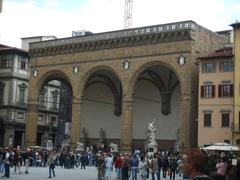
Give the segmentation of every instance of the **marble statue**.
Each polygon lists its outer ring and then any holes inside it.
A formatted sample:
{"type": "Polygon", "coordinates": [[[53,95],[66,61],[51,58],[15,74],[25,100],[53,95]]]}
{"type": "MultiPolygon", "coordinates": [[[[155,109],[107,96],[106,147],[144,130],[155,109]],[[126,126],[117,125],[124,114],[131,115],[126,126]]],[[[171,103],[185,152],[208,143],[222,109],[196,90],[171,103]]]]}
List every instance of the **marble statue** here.
{"type": "Polygon", "coordinates": [[[156,128],[154,126],[155,120],[152,122],[148,123],[147,134],[148,142],[151,143],[151,142],[155,142],[155,134],[156,128]]]}

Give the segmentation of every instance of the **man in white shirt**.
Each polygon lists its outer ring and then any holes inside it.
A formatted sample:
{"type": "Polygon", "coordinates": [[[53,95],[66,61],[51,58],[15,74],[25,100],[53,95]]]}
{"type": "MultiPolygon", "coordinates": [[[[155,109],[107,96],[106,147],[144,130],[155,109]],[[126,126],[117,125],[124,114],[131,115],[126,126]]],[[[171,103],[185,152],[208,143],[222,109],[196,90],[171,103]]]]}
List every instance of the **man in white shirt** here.
{"type": "Polygon", "coordinates": [[[5,173],[3,177],[9,178],[10,176],[10,159],[9,161],[10,155],[9,150],[7,147],[5,150],[5,173]]]}

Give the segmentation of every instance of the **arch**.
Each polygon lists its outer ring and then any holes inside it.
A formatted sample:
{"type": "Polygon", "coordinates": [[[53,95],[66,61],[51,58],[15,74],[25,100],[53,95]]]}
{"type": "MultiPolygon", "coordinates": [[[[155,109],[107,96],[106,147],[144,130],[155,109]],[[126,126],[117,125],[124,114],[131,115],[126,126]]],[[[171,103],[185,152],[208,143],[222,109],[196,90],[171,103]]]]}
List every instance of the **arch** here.
{"type": "Polygon", "coordinates": [[[82,98],[88,87],[96,83],[101,83],[106,85],[111,91],[113,96],[114,102],[114,113],[116,116],[120,116],[122,111],[122,103],[121,105],[122,97],[122,85],[121,80],[114,70],[112,68],[105,66],[98,66],[100,67],[96,67],[88,71],[84,77],[85,77],[84,81],[82,81],[81,91],[80,93],[82,98]],[[111,73],[112,74],[116,77],[120,84],[120,87],[117,87],[113,80],[107,75],[105,75],[97,72],[102,70],[103,70],[104,70],[111,73]],[[98,77],[102,80],[96,80],[93,78],[98,78],[98,77]]]}
{"type": "Polygon", "coordinates": [[[71,90],[72,94],[73,92],[73,88],[72,83],[68,77],[67,74],[59,70],[51,70],[47,72],[41,76],[38,80],[36,84],[37,86],[37,95],[39,95],[42,89],[46,83],[52,80],[58,80],[63,82],[69,86],[71,90]]]}
{"type": "Polygon", "coordinates": [[[127,87],[127,94],[131,96],[134,94],[134,91],[137,80],[140,75],[148,68],[155,66],[162,66],[166,67],[170,69],[174,72],[177,77],[178,78],[180,87],[180,91],[182,91],[181,85],[182,85],[180,76],[178,72],[174,67],[167,63],[160,61],[151,61],[153,62],[149,62],[142,65],[136,70],[132,76],[132,78],[131,78],[127,87]]]}
{"type": "Polygon", "coordinates": [[[82,97],[84,95],[84,91],[85,87],[86,86],[88,81],[92,75],[96,72],[101,70],[105,70],[110,72],[114,74],[120,82],[122,86],[122,81],[119,75],[118,74],[112,67],[103,65],[99,65],[99,66],[94,67],[89,70],[83,75],[82,79],[79,84],[78,87],[77,93],[78,91],[82,97]]]}

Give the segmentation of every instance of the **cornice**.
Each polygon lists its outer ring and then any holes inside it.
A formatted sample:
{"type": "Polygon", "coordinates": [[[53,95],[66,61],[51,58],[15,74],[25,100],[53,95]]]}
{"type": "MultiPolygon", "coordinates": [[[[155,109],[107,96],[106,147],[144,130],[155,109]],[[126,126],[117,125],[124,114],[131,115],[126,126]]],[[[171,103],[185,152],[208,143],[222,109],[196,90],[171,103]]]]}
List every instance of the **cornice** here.
{"type": "Polygon", "coordinates": [[[126,47],[139,46],[159,43],[170,42],[188,40],[192,40],[192,31],[194,30],[188,29],[185,29],[181,30],[173,31],[157,33],[152,34],[136,35],[128,37],[122,37],[109,39],[95,40],[76,43],[72,43],[60,45],[45,47],[32,48],[29,50],[30,56],[31,57],[36,57],[49,56],[62,54],[79,53],[79,52],[92,51],[107,49],[119,48],[126,47]]]}

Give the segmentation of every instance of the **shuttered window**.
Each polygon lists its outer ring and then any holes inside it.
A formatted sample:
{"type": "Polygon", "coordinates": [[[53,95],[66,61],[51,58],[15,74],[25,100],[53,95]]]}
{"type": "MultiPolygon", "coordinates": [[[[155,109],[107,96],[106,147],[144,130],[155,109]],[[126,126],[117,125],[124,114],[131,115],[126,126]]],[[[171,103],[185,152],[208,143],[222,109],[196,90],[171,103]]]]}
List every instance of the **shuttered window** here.
{"type": "Polygon", "coordinates": [[[233,84],[220,84],[218,87],[218,96],[221,97],[233,97],[233,84]]]}
{"type": "Polygon", "coordinates": [[[214,98],[215,96],[215,85],[205,85],[201,86],[201,98],[214,98]]]}

